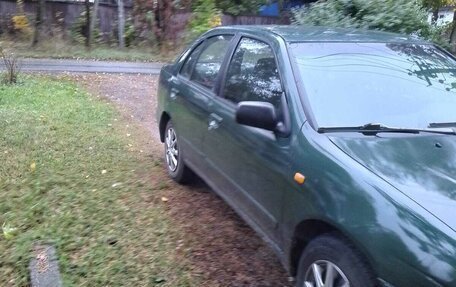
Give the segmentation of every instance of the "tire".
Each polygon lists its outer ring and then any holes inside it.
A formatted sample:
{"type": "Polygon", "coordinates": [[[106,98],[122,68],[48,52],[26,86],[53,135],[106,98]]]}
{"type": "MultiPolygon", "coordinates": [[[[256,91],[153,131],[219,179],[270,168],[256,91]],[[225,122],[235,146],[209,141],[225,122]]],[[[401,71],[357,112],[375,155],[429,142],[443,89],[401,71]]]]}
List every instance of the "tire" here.
{"type": "Polygon", "coordinates": [[[194,176],[193,172],[186,166],[183,159],[184,157],[184,153],[179,144],[179,137],[173,125],[171,120],[169,120],[166,125],[164,139],[164,150],[165,162],[168,173],[171,178],[178,183],[183,184],[189,183],[193,180],[194,176]]]}
{"type": "Polygon", "coordinates": [[[372,287],[376,286],[374,277],[367,263],[359,253],[349,242],[334,234],[326,234],[316,238],[309,243],[301,256],[297,272],[296,287],[317,287],[315,274],[320,274],[322,279],[323,286],[331,286],[338,287],[342,286],[359,287],[372,287]],[[333,276],[333,285],[329,284],[326,275],[331,268],[333,276]],[[344,281],[349,283],[344,286],[344,281]]]}

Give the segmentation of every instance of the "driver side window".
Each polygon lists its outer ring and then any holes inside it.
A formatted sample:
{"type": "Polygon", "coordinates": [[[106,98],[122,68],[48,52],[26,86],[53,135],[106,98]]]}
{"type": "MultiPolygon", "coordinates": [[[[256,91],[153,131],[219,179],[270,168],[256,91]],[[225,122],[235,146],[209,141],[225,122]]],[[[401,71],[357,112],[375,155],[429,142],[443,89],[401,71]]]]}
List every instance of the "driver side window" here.
{"type": "Polygon", "coordinates": [[[233,36],[231,35],[220,35],[209,38],[203,43],[198,46],[189,56],[180,73],[184,76],[188,77],[192,81],[197,83],[207,88],[212,89],[227,51],[229,46],[229,43],[233,36]]]}
{"type": "Polygon", "coordinates": [[[240,42],[229,65],[227,73],[225,85],[223,93],[225,98],[235,103],[243,101],[259,101],[268,102],[274,105],[279,114],[281,110],[282,87],[273,51],[269,45],[260,41],[243,37],[240,42]]]}

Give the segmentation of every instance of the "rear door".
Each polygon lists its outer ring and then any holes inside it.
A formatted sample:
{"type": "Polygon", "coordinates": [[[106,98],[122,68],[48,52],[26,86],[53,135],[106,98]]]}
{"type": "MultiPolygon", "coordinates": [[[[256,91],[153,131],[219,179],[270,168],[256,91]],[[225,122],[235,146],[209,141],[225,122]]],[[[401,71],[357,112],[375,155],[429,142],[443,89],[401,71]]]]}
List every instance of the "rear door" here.
{"type": "Polygon", "coordinates": [[[219,70],[226,55],[232,35],[218,35],[206,39],[194,48],[189,54],[177,75],[169,79],[171,87],[171,99],[172,113],[171,115],[177,132],[180,137],[182,148],[185,152],[184,157],[186,161],[195,167],[204,165],[204,157],[202,147],[204,137],[208,130],[207,125],[207,120],[209,113],[210,102],[214,96],[214,87],[218,79],[219,70]]]}
{"type": "Polygon", "coordinates": [[[210,127],[209,133],[205,139],[205,150],[208,162],[212,168],[210,180],[216,181],[224,197],[257,227],[277,243],[280,239],[278,228],[278,224],[281,220],[283,195],[289,183],[289,138],[279,136],[270,131],[238,124],[235,119],[236,105],[242,101],[262,101],[271,103],[276,107],[276,111],[280,118],[284,118],[288,112],[274,52],[268,44],[260,40],[242,36],[228,65],[225,78],[221,85],[220,96],[214,99],[209,117],[210,127]]]}

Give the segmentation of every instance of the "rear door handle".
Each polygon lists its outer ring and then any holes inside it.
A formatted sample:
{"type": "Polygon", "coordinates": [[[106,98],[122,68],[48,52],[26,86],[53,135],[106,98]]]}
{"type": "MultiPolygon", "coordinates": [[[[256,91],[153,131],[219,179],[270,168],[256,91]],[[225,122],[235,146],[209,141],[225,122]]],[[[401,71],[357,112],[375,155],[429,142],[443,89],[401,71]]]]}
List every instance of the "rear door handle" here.
{"type": "Polygon", "coordinates": [[[209,121],[208,130],[214,130],[218,128],[223,120],[223,118],[218,115],[214,113],[211,113],[209,117],[209,121]]]}

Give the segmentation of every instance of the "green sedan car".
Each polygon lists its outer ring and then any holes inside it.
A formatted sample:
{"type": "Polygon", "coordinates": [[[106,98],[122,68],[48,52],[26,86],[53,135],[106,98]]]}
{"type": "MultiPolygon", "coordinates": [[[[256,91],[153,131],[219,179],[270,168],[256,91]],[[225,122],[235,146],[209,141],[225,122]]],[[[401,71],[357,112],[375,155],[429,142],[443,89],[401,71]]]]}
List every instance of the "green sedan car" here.
{"type": "Polygon", "coordinates": [[[198,175],[270,244],[299,287],[360,287],[383,286],[408,287],[431,286],[456,286],[456,60],[449,53],[435,45],[413,37],[380,32],[314,27],[270,26],[234,26],[213,29],[199,38],[172,64],[163,67],[160,75],[157,117],[169,175],[177,182],[184,183],[198,175]]]}

